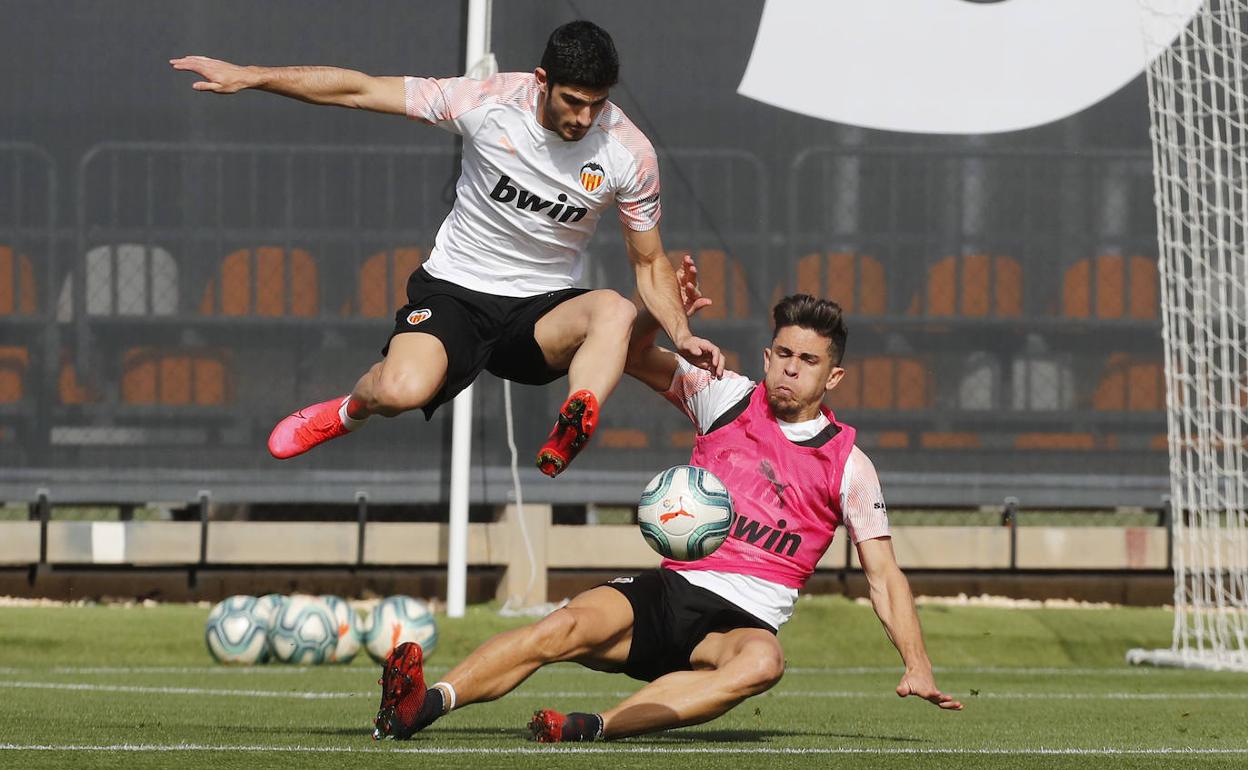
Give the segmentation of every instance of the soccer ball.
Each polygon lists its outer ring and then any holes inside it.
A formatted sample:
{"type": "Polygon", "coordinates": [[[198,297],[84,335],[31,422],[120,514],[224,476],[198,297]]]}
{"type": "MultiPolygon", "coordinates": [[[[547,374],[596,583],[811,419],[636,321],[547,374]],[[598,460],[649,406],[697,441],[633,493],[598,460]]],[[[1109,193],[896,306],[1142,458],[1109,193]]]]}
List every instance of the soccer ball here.
{"type": "Polygon", "coordinates": [[[640,499],[638,518],[642,536],[653,549],[664,557],[680,561],[690,561],[700,559],[714,552],[728,536],[735,514],[729,493],[718,477],[703,468],[682,465],[670,468],[656,475],[645,488],[640,499]]]}
{"type": "Polygon", "coordinates": [[[407,596],[397,595],[384,598],[373,610],[364,640],[365,647],[372,660],[383,664],[395,647],[404,642],[417,642],[427,657],[436,647],[438,636],[436,624],[432,613],[424,602],[407,596]]]}
{"type": "Polygon", "coordinates": [[[268,634],[268,619],[257,607],[257,600],[254,596],[236,595],[222,600],[211,609],[205,629],[205,641],[212,656],[220,663],[249,665],[266,662],[268,658],[267,638],[268,634]]]}
{"type": "Polygon", "coordinates": [[[283,595],[275,593],[270,593],[258,597],[256,601],[255,610],[256,614],[264,620],[267,627],[271,627],[272,623],[276,617],[277,613],[285,599],[283,595]]]}
{"type": "Polygon", "coordinates": [[[337,596],[328,595],[321,597],[332,612],[336,623],[337,643],[329,659],[331,663],[349,663],[359,651],[361,644],[361,638],[358,626],[358,618],[353,608],[344,600],[337,596]]]}
{"type": "Polygon", "coordinates": [[[330,606],[319,597],[296,595],[284,600],[274,619],[269,632],[269,647],[275,659],[285,663],[308,663],[317,664],[330,660],[338,644],[337,622],[330,606]]]}

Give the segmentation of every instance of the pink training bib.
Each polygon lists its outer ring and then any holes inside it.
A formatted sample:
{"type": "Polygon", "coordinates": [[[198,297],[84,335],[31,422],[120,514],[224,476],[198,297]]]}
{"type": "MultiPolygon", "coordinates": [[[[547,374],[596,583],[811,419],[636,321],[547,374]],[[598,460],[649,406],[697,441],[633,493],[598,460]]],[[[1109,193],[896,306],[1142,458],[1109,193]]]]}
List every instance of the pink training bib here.
{"type": "Polygon", "coordinates": [[[855,429],[837,422],[831,410],[821,409],[839,432],[822,447],[803,447],[791,442],[783,433],[768,404],[764,384],[760,383],[751,395],[749,405],[733,422],[697,439],[690,464],[708,469],[722,480],[732,496],[737,516],[727,541],[710,556],[693,562],[663,560],[662,567],[677,570],[710,570],[750,575],[796,589],[802,587],[831,543],[841,516],[839,493],[847,459],[854,446],[855,429]]]}

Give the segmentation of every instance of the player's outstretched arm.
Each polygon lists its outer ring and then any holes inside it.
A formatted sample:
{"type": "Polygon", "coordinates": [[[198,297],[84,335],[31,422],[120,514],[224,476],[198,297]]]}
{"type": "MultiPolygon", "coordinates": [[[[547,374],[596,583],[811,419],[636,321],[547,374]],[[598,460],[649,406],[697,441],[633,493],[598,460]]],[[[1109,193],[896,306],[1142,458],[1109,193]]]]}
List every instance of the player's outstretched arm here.
{"type": "Polygon", "coordinates": [[[393,114],[406,114],[406,95],[403,77],[375,77],[357,71],[333,67],[315,66],[274,67],[242,66],[202,56],[188,56],[169,60],[174,69],[193,72],[203,78],[192,85],[195,90],[224,94],[230,94],[247,89],[263,90],[314,104],[339,106],[393,114]]]}
{"type": "Polygon", "coordinates": [[[923,698],[943,709],[960,711],[964,706],[951,696],[943,693],[936,687],[932,666],[926,651],[912,594],[907,580],[897,564],[890,537],[865,540],[857,545],[858,555],[869,585],[871,602],[889,637],[901,655],[906,670],[896,690],[899,697],[914,696],[923,698]]]}
{"type": "Polygon", "coordinates": [[[679,354],[691,363],[712,372],[718,377],[723,375],[723,355],[717,346],[707,340],[694,336],[689,328],[685,311],[681,304],[675,273],[663,250],[657,226],[643,232],[624,227],[624,236],[629,257],[635,269],[638,293],[646,309],[669,336],[679,354]]]}
{"type": "MultiPolygon", "coordinates": [[[[657,346],[655,342],[660,325],[636,296],[633,301],[640,305],[630,340],[626,369],[627,373],[657,391],[665,391],[670,385],[677,366],[676,354],[657,346]]],[[[676,277],[682,304],[687,317],[691,317],[701,309],[712,304],[712,300],[702,296],[697,281],[697,268],[691,256],[686,254],[676,270],[676,277]]]]}

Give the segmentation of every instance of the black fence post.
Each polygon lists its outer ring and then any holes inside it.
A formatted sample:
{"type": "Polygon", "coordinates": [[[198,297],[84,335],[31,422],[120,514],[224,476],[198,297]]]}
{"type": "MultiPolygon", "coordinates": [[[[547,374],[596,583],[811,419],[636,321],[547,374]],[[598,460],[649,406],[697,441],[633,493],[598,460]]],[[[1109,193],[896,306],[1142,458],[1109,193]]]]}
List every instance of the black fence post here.
{"type": "Polygon", "coordinates": [[[1009,568],[1012,572],[1017,570],[1018,511],[1019,501],[1017,497],[1009,496],[1004,499],[1003,520],[1002,524],[1010,528],[1009,537],[1009,568]]]}
{"type": "Polygon", "coordinates": [[[48,525],[50,518],[50,491],[46,488],[38,488],[36,492],[36,498],[31,507],[30,514],[32,518],[37,518],[40,524],[40,534],[39,559],[38,564],[42,566],[47,564],[48,525]]]}
{"type": "Polygon", "coordinates": [[[48,488],[37,488],[35,500],[28,505],[28,520],[39,521],[39,550],[38,561],[30,566],[28,572],[28,584],[34,587],[40,571],[46,568],[47,560],[47,537],[48,523],[50,519],[50,496],[48,488]]]}
{"type": "Polygon", "coordinates": [[[197,588],[198,580],[198,568],[206,567],[208,550],[208,522],[211,494],[209,490],[200,490],[197,495],[197,502],[200,524],[200,533],[199,556],[197,567],[190,570],[189,575],[189,584],[192,589],[197,588]]]}
{"type": "Polygon", "coordinates": [[[357,512],[357,548],[356,563],[357,567],[363,566],[365,558],[365,537],[368,514],[368,495],[366,491],[362,490],[357,490],[356,494],[357,512]]]}

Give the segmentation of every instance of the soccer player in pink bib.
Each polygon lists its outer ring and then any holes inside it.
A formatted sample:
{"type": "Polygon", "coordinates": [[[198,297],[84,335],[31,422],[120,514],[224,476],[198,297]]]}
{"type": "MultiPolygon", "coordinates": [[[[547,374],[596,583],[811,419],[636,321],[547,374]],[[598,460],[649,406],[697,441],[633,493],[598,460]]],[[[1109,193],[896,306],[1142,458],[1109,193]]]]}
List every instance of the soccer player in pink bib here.
{"type": "MultiPolygon", "coordinates": [[[[775,685],[785,672],[784,654],[776,633],[791,616],[799,592],[830,545],[838,524],[845,524],[869,584],[871,603],[905,664],[896,694],[923,698],[945,710],[962,710],[962,703],[937,689],[908,582],[895,561],[879,479],[869,458],[854,444],[855,431],[822,406],[822,398],[840,382],[847,332],[838,304],[801,294],[784,298],[773,308],[774,337],[764,354],[764,379],[759,384],[731,371],[719,380],[676,354],[653,346],[658,324],[643,312],[636,325],[627,369],[678,407],[698,428],[691,464],[709,469],[725,483],[738,515],[728,539],[711,555],[693,562],[664,561],[657,570],[613,580],[583,593],[536,624],[492,637],[432,687],[424,685],[420,648],[414,644],[400,645],[386,663],[376,737],[408,738],[454,708],[503,696],[544,664],[573,660],[593,669],[623,673],[649,683],[617,705],[597,713],[564,713],[551,709],[537,710],[529,724],[533,739],[546,743],[624,737],[706,722],[775,685]]],[[[690,314],[710,302],[697,294],[693,264],[687,257],[680,282],[690,314]]]]}
{"type": "Polygon", "coordinates": [[[615,291],[572,288],[581,275],[584,251],[603,214],[613,204],[618,208],[628,255],[635,268],[638,293],[684,357],[719,375],[723,357],[714,345],[691,334],[659,233],[660,205],[658,164],[651,142],[607,97],[618,76],[618,56],[609,34],[590,22],[577,20],[554,30],[537,69],[531,73],[502,73],[480,81],[469,78],[377,77],[334,67],[246,67],[195,55],[171,60],[174,69],[193,71],[202,78],[192,88],[224,95],[253,88],[313,103],[401,115],[463,136],[463,160],[454,205],[440,228],[429,258],[407,281],[407,304],[396,312],[394,329],[378,363],[360,377],[351,393],[300,409],[278,423],[267,442],[272,456],[285,460],[361,427],[370,415],[393,416],[420,407],[428,418],[485,370],[515,382],[540,385],[568,375],[569,394],[536,463],[550,477],[561,472],[587,443],[599,420],[600,407],[622,375],[636,307],[615,291]]]}

